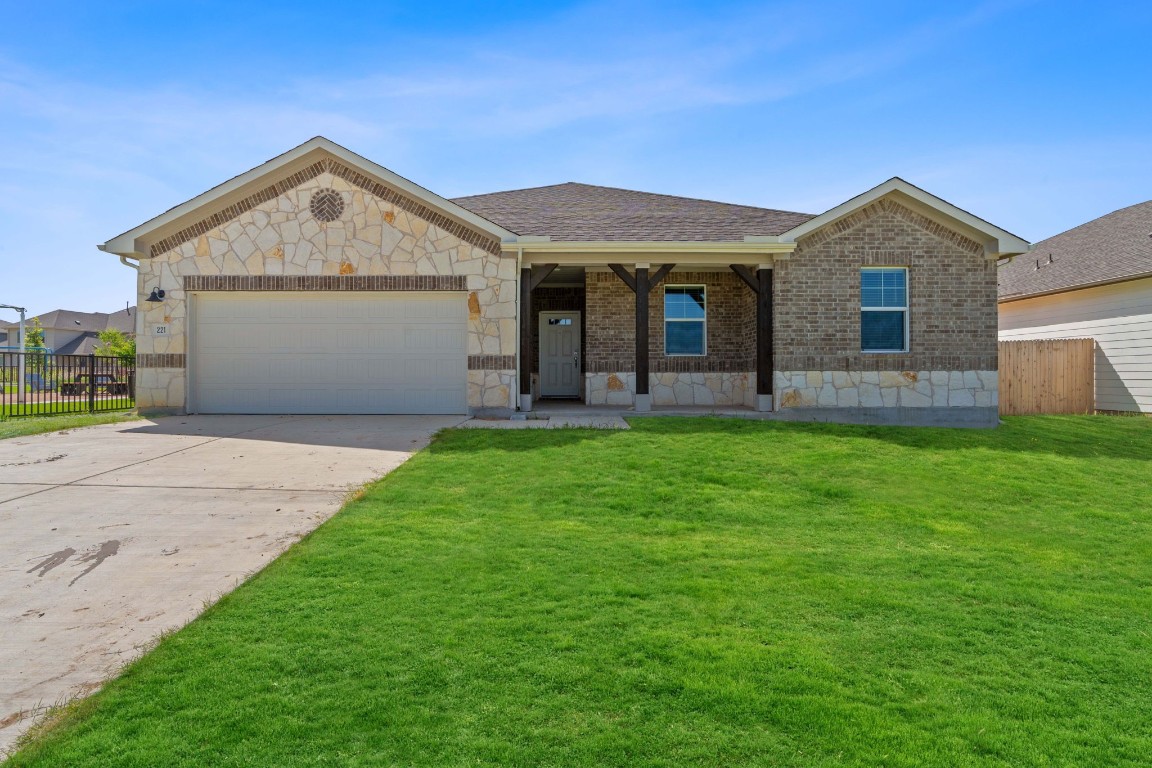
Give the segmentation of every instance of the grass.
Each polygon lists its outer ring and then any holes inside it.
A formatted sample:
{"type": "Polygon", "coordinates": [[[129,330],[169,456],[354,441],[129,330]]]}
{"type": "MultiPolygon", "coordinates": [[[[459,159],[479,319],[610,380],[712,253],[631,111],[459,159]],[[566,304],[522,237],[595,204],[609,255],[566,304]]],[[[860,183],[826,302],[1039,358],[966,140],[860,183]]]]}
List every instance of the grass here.
{"type": "Polygon", "coordinates": [[[642,419],[628,432],[451,430],[389,477],[369,488],[318,531],[147,656],[13,757],[11,766],[249,765],[790,766],[1152,765],[1152,517],[1147,496],[1152,467],[1152,421],[1102,417],[1013,418],[995,431],[843,427],[710,419],[642,419]]]}
{"type": "MultiPolygon", "coordinates": [[[[12,402],[5,404],[0,404],[0,418],[11,418],[34,417],[73,413],[87,410],[88,404],[87,399],[35,401],[30,395],[26,404],[19,404],[12,402]]],[[[104,410],[127,410],[135,407],[135,403],[132,397],[107,397],[103,396],[97,399],[97,405],[104,410]]]]}
{"type": "Polygon", "coordinates": [[[115,411],[90,414],[53,415],[20,418],[5,418],[0,415],[0,439],[10,438],[103,424],[133,420],[139,418],[133,411],[115,411]]]}

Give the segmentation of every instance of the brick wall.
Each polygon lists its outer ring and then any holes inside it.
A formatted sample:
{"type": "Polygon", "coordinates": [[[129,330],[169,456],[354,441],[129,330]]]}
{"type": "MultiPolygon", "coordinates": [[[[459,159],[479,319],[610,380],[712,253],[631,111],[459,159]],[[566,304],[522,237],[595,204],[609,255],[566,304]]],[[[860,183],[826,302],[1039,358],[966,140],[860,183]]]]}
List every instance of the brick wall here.
{"type": "MultiPolygon", "coordinates": [[[[692,272],[672,271],[663,282],[651,289],[649,310],[650,368],[652,372],[745,372],[754,369],[755,351],[755,296],[732,272],[692,272]],[[707,356],[665,356],[664,351],[664,315],[663,286],[679,284],[706,286],[707,356]]],[[[635,371],[635,294],[612,272],[587,272],[586,277],[586,372],[635,371]]]]}
{"type": "Polygon", "coordinates": [[[882,200],[800,241],[790,259],[777,262],[774,284],[775,369],[779,371],[922,370],[996,370],[997,341],[996,262],[985,258],[981,246],[890,200],[882,200]],[[900,266],[909,268],[910,333],[908,354],[860,353],[860,268],[866,266],[900,266]]]}

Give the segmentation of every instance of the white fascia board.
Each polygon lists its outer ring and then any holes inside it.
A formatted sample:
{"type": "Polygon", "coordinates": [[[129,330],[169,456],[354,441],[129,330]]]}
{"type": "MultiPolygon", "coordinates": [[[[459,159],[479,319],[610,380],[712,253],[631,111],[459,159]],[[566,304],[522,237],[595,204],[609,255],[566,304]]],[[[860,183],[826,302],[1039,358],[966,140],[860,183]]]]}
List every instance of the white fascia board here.
{"type": "Polygon", "coordinates": [[[522,240],[503,243],[504,250],[522,250],[525,254],[536,253],[635,254],[709,253],[714,254],[755,254],[790,253],[796,248],[795,243],[727,241],[529,241],[522,240]]]}
{"type": "Polygon", "coordinates": [[[633,264],[638,262],[659,263],[675,262],[685,264],[726,266],[732,263],[760,263],[787,258],[795,248],[795,244],[785,243],[707,242],[567,241],[569,242],[506,243],[502,246],[507,251],[521,252],[524,265],[552,263],[576,266],[601,266],[613,263],[633,264]]]}
{"type": "Polygon", "coordinates": [[[299,146],[221,184],[98,246],[101,251],[136,258],[149,258],[149,244],[182,228],[184,224],[198,220],[221,208],[247,196],[266,184],[270,177],[289,174],[308,166],[325,153],[378,181],[422,202],[452,218],[491,235],[501,241],[514,238],[515,234],[487,220],[385,168],[323,137],[315,137],[299,146]]]}
{"type": "Polygon", "coordinates": [[[780,235],[780,241],[794,243],[800,238],[834,222],[884,197],[891,196],[907,207],[930,218],[935,219],[983,244],[986,258],[995,259],[1027,252],[1032,247],[1027,241],[939,198],[897,176],[780,235]]]}
{"type": "Polygon", "coordinates": [[[1087,289],[1112,285],[1127,282],[1152,278],[1152,272],[1143,272],[1125,276],[1078,284],[1050,290],[1024,294],[1009,294],[997,298],[1000,304],[1077,291],[1087,289]]]}

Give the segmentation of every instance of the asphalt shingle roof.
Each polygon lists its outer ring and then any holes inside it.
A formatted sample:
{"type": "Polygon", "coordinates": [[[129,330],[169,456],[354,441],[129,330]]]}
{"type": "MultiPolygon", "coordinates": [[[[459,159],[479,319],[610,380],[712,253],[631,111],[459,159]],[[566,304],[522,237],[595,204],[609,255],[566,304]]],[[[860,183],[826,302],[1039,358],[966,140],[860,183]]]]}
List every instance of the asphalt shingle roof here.
{"type": "MultiPolygon", "coordinates": [[[[126,333],[134,333],[136,308],[132,307],[127,310],[120,310],[110,313],[95,312],[91,313],[59,309],[26,319],[29,324],[37,318],[44,329],[58,329],[79,332],[97,332],[114,328],[126,333]]],[[[0,327],[13,328],[18,327],[18,322],[0,322],[0,327]]]]}
{"type": "Polygon", "coordinates": [[[767,236],[781,234],[811,219],[815,215],[568,182],[556,185],[455,198],[453,202],[519,235],[551,237],[553,241],[742,241],[745,236],[767,236]]]}
{"type": "Polygon", "coordinates": [[[1054,292],[1105,282],[1152,274],[1152,200],[1116,211],[1035,244],[1033,251],[1018,257],[999,270],[999,299],[1005,299],[1054,292]]]}

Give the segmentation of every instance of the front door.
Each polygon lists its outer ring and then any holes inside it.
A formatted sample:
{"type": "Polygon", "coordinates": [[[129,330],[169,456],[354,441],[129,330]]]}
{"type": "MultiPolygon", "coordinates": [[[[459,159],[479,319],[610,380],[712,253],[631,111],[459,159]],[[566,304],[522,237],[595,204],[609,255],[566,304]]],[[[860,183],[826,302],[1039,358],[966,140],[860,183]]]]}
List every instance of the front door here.
{"type": "Polygon", "coordinates": [[[580,312],[565,311],[561,312],[541,312],[539,321],[540,369],[540,397],[578,397],[581,391],[580,336],[580,312]]]}

